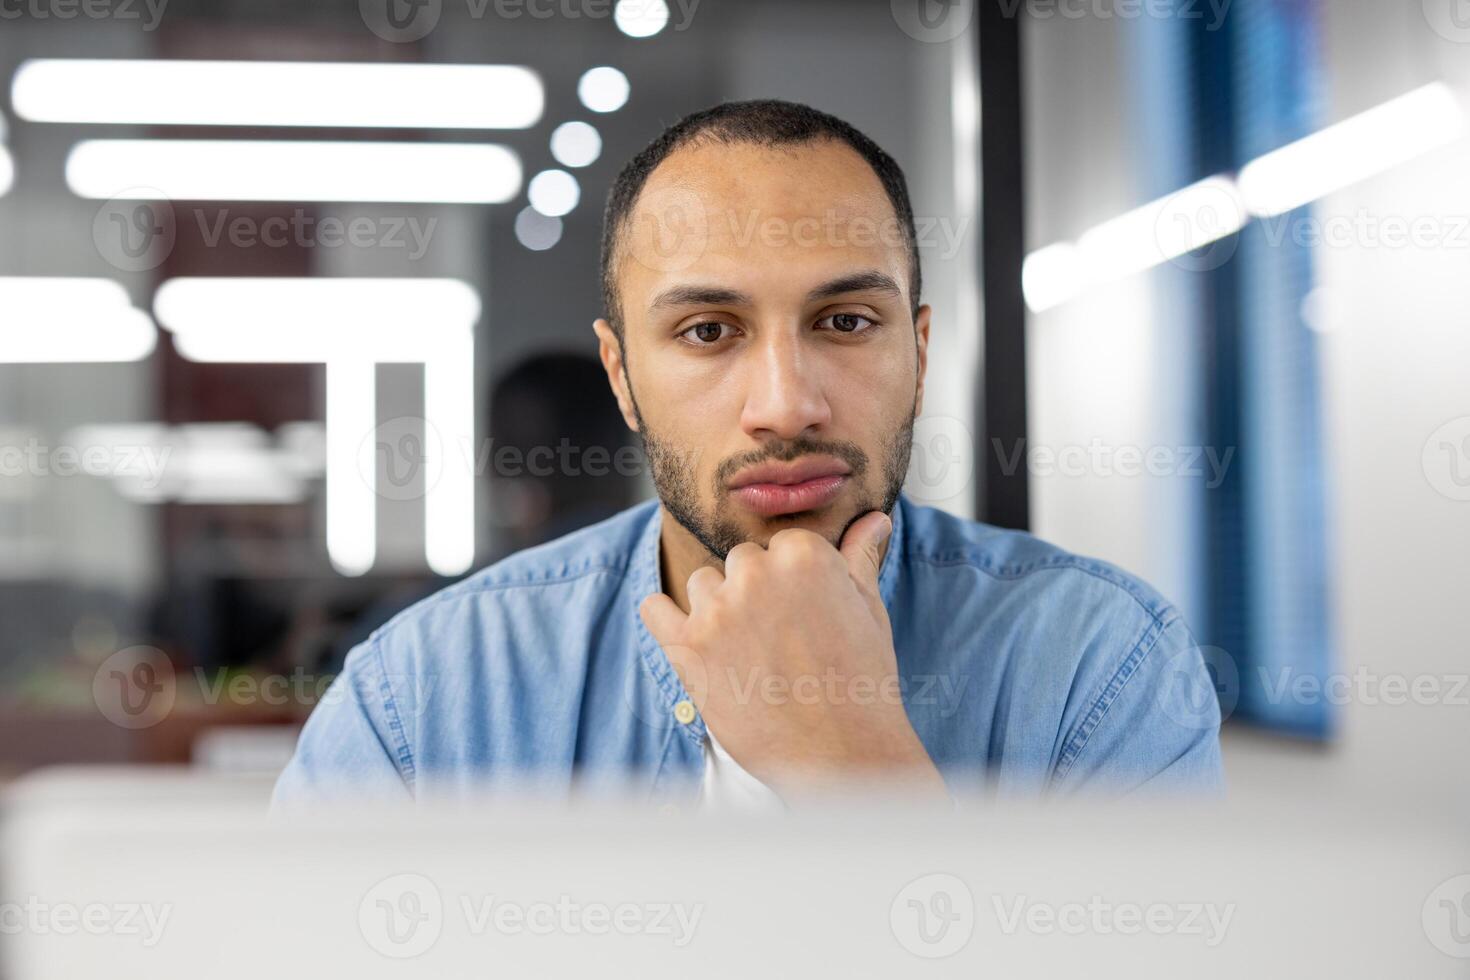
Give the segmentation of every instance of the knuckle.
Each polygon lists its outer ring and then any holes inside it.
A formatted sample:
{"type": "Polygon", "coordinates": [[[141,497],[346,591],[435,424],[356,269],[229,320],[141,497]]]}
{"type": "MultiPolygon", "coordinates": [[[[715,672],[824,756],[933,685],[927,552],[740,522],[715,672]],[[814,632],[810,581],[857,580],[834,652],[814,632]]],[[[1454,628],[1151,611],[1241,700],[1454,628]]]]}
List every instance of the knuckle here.
{"type": "Polygon", "coordinates": [[[725,563],[727,568],[733,563],[738,568],[750,564],[756,563],[765,550],[755,543],[748,540],[737,545],[728,552],[725,563]]]}
{"type": "Polygon", "coordinates": [[[710,587],[718,584],[720,576],[716,570],[706,565],[695,570],[690,576],[688,583],[691,588],[698,587],[710,587]]]}
{"type": "Polygon", "coordinates": [[[790,556],[804,556],[814,553],[819,543],[824,543],[822,539],[813,532],[800,528],[788,528],[777,532],[771,539],[771,551],[790,556]]]}

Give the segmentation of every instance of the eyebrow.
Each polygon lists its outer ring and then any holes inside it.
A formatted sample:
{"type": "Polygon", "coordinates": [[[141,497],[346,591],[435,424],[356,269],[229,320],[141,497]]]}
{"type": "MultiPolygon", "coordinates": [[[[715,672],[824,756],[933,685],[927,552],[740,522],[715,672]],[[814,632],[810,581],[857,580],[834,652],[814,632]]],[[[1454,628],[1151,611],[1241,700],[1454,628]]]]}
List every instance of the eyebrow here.
{"type": "Polygon", "coordinates": [[[659,294],[649,306],[649,311],[654,312],[664,308],[693,305],[750,305],[753,301],[750,295],[740,291],[722,287],[699,285],[684,285],[670,288],[659,294]]]}
{"type": "Polygon", "coordinates": [[[869,270],[839,277],[817,286],[808,293],[807,298],[809,302],[853,292],[879,292],[897,297],[902,295],[899,285],[890,275],[874,270],[869,270]]]}
{"type": "MultiPolygon", "coordinates": [[[[750,294],[741,291],[718,286],[693,284],[672,287],[659,294],[648,307],[650,313],[666,308],[695,305],[752,305],[754,301],[750,294]]],[[[892,277],[876,270],[867,270],[838,277],[816,286],[807,293],[806,300],[810,302],[852,292],[877,292],[901,297],[901,289],[892,277]]]]}

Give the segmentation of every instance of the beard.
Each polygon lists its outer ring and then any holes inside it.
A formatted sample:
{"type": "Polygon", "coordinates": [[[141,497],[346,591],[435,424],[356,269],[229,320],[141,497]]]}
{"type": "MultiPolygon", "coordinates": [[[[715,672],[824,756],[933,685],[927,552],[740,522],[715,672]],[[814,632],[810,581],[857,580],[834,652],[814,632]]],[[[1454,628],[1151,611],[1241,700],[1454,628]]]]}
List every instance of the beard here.
{"type": "MultiPolygon", "coordinates": [[[[871,468],[869,456],[854,442],[802,438],[773,443],[761,449],[728,458],[717,467],[712,481],[713,507],[708,512],[701,506],[696,475],[701,450],[684,451],[663,439],[649,427],[638,408],[636,398],[631,401],[656,491],[667,511],[713,556],[723,562],[731,549],[752,539],[732,514],[734,508],[727,500],[728,477],[746,466],[765,461],[789,462],[807,455],[830,455],[844,461],[851,468],[851,480],[864,489],[856,509],[831,542],[836,548],[849,527],[869,511],[881,510],[890,516],[899,496],[909,468],[916,412],[912,406],[907,417],[885,437],[881,451],[881,487],[877,499],[862,481],[871,468]]],[[[768,518],[775,522],[788,522],[788,527],[811,511],[768,518]]]]}

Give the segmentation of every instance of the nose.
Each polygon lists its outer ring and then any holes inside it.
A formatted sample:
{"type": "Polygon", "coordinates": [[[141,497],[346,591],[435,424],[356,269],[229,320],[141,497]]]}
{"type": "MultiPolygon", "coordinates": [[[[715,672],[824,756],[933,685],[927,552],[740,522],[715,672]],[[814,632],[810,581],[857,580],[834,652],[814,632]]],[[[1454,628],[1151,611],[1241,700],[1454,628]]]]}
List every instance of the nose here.
{"type": "Polygon", "coordinates": [[[741,418],[742,430],[758,442],[775,438],[790,440],[825,428],[831,421],[831,409],[825,395],[815,354],[804,348],[799,339],[785,330],[764,332],[762,340],[750,353],[745,401],[741,418]]]}

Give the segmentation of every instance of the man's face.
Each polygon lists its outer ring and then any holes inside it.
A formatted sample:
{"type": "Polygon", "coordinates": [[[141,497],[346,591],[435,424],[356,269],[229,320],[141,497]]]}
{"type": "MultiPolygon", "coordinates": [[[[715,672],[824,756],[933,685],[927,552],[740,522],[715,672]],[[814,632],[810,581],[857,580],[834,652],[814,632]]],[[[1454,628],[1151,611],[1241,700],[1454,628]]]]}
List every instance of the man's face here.
{"type": "Polygon", "coordinates": [[[892,510],[908,466],[914,418],[920,407],[930,311],[922,307],[917,324],[911,314],[908,250],[891,204],[876,175],[860,156],[840,142],[825,141],[789,147],[691,145],[670,155],[649,178],[632,213],[615,268],[625,329],[621,350],[604,320],[597,325],[609,374],[626,420],[644,439],[657,492],[673,517],[718,558],[745,540],[765,545],[781,528],[804,527],[837,544],[849,524],[872,509],[892,510]]]}

